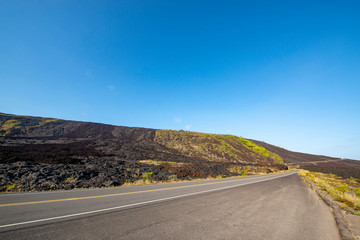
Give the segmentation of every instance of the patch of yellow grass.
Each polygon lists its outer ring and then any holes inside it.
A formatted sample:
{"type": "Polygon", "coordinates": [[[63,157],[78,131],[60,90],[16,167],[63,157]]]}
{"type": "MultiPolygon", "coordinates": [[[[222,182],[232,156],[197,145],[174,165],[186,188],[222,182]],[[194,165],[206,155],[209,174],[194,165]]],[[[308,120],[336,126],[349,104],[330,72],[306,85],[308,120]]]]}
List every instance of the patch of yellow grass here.
{"type": "Polygon", "coordinates": [[[12,119],[5,121],[1,126],[1,130],[2,130],[6,131],[11,129],[15,127],[15,126],[19,124],[19,122],[18,121],[14,119],[12,119]]]}
{"type": "MultiPolygon", "coordinates": [[[[158,181],[150,179],[140,179],[133,182],[129,181],[127,181],[123,184],[120,186],[136,186],[140,185],[157,184],[176,183],[187,182],[202,181],[220,179],[224,178],[231,179],[237,178],[241,178],[244,176],[231,176],[219,175],[216,177],[212,177],[208,176],[207,178],[198,178],[190,180],[179,180],[175,174],[168,176],[168,180],[164,181],[158,181]]],[[[289,170],[283,170],[281,171],[277,171],[276,173],[288,172],[287,171],[289,170]]],[[[259,173],[255,175],[262,175],[265,173],[259,173]]],[[[275,172],[274,173],[271,174],[274,174],[275,172]]]]}
{"type": "Polygon", "coordinates": [[[340,177],[333,174],[327,174],[316,172],[311,172],[306,170],[302,170],[297,174],[304,180],[310,181],[321,188],[324,191],[328,193],[336,200],[343,203],[348,207],[355,210],[360,210],[360,194],[358,193],[360,190],[360,184],[353,178],[347,179],[343,179],[340,177]]]}
{"type": "Polygon", "coordinates": [[[11,120],[8,120],[1,124],[0,129],[0,131],[3,131],[6,132],[1,135],[5,136],[10,133],[13,128],[17,128],[20,123],[19,121],[18,123],[18,121],[14,119],[9,119],[11,120]]]}
{"type": "Polygon", "coordinates": [[[262,175],[267,174],[271,172],[281,172],[281,171],[277,169],[270,166],[262,167],[264,166],[254,166],[248,165],[250,166],[237,166],[235,165],[230,167],[226,169],[230,172],[240,174],[244,176],[245,175],[262,175]],[[269,170],[270,168],[270,172],[269,170]]]}
{"type": "Polygon", "coordinates": [[[40,122],[39,123],[37,127],[40,127],[46,124],[47,123],[58,121],[58,119],[44,119],[40,122]]]}
{"type": "Polygon", "coordinates": [[[176,167],[180,167],[186,164],[187,163],[179,162],[174,162],[166,161],[156,160],[152,160],[148,159],[150,160],[141,160],[138,162],[147,164],[151,165],[155,165],[170,164],[172,166],[176,167]]]}

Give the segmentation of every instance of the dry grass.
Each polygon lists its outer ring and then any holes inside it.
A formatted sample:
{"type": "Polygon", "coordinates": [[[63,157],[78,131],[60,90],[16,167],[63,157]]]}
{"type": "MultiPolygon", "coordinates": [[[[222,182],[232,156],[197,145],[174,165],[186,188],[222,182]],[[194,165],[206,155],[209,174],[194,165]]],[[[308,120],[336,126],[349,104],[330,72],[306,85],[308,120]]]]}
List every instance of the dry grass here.
{"type": "Polygon", "coordinates": [[[0,133],[0,136],[5,136],[9,134],[13,128],[18,128],[18,126],[20,123],[20,122],[14,119],[9,119],[11,120],[8,120],[1,124],[0,129],[0,131],[3,133],[0,133]]]}
{"type": "MultiPolygon", "coordinates": [[[[133,182],[126,182],[120,186],[136,186],[140,185],[157,184],[176,183],[186,182],[203,181],[219,179],[227,178],[228,179],[242,178],[243,177],[247,175],[237,176],[231,176],[231,177],[223,175],[219,175],[215,177],[199,178],[194,179],[190,180],[184,180],[178,179],[176,175],[175,174],[168,177],[168,180],[164,181],[159,181],[148,179],[142,178],[144,179],[137,180],[133,182]]],[[[270,174],[276,174],[286,172],[289,170],[282,170],[277,172],[269,173],[270,174]]],[[[258,174],[253,174],[256,175],[264,175],[264,173],[256,173],[258,174]]]]}
{"type": "Polygon", "coordinates": [[[195,157],[206,159],[209,161],[223,161],[224,159],[231,160],[235,160],[239,162],[251,162],[258,161],[259,163],[273,161],[276,163],[283,163],[283,159],[275,153],[271,152],[249,140],[244,138],[230,135],[212,134],[194,132],[169,130],[156,130],[155,138],[154,141],[171,149],[174,149],[185,155],[195,157]]]}
{"type": "MultiPolygon", "coordinates": [[[[143,179],[137,180],[133,182],[126,182],[120,186],[136,186],[140,185],[157,184],[175,183],[186,182],[201,181],[218,179],[220,178],[219,176],[215,178],[212,177],[195,179],[191,180],[182,180],[178,179],[176,175],[170,175],[166,181],[158,181],[150,179],[143,179]]],[[[237,178],[235,177],[230,177],[233,178],[237,178]]]]}
{"type": "Polygon", "coordinates": [[[345,207],[352,212],[356,212],[356,214],[360,214],[360,185],[355,178],[344,179],[340,177],[333,174],[327,174],[316,172],[311,172],[306,170],[302,170],[298,173],[303,180],[310,181],[321,188],[321,190],[327,192],[333,199],[344,204],[341,207],[347,206],[345,207]]]}
{"type": "Polygon", "coordinates": [[[281,170],[279,170],[273,167],[269,166],[250,166],[252,165],[246,166],[241,166],[233,165],[226,169],[230,172],[240,174],[243,176],[248,175],[261,175],[270,173],[275,172],[281,172],[281,170]]]}
{"type": "Polygon", "coordinates": [[[141,160],[138,162],[147,164],[152,165],[159,165],[168,164],[173,167],[180,167],[186,165],[186,163],[180,162],[172,162],[168,161],[154,160],[141,160]]]}
{"type": "Polygon", "coordinates": [[[55,122],[59,120],[57,119],[44,119],[40,122],[39,123],[36,127],[40,127],[46,124],[51,122],[55,122]]]}

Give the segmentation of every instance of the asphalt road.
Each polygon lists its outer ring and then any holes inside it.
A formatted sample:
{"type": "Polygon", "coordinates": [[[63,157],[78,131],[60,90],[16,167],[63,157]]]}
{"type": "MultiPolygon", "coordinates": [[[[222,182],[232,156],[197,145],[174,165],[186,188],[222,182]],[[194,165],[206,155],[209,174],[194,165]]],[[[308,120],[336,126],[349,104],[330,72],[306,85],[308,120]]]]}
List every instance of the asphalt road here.
{"type": "Polygon", "coordinates": [[[160,239],[339,239],[338,231],[330,209],[309,189],[296,174],[296,170],[285,173],[248,177],[179,183],[83,190],[34,193],[4,194],[0,195],[0,239],[160,239]]]}

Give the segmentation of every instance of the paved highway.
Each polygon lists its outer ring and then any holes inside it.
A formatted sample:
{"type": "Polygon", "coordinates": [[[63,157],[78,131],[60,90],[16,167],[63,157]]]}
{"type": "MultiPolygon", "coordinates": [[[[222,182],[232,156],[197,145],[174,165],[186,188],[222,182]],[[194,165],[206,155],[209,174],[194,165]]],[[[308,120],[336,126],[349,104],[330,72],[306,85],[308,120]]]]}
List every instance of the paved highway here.
{"type": "Polygon", "coordinates": [[[294,171],[268,175],[191,182],[97,189],[32,193],[24,193],[4,194],[0,195],[0,239],[151,239],[307,239],[339,239],[338,231],[330,209],[304,184],[294,171]]]}

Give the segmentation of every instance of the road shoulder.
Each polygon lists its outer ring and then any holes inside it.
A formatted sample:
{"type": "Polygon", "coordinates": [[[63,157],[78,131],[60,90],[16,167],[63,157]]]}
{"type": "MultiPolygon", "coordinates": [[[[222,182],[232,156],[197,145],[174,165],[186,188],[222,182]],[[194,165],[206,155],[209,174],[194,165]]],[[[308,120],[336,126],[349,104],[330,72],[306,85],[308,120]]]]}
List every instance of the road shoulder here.
{"type": "Polygon", "coordinates": [[[321,191],[320,187],[316,185],[312,182],[306,179],[303,179],[308,186],[330,207],[334,216],[340,235],[342,240],[356,240],[360,239],[360,217],[350,214],[343,210],[341,210],[337,203],[327,194],[321,191]],[[353,215],[351,216],[348,215],[353,215]]]}

